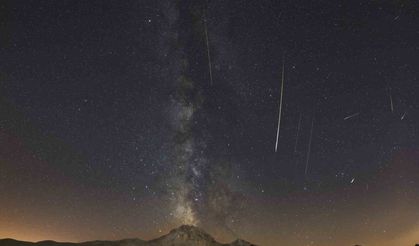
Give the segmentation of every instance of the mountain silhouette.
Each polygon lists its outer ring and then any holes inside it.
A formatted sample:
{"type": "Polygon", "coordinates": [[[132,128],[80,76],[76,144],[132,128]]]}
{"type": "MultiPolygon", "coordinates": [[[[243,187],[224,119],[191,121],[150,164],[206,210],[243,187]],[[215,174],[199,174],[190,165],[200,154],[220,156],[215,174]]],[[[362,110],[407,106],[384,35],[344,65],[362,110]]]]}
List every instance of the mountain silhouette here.
{"type": "Polygon", "coordinates": [[[210,235],[200,228],[189,225],[183,225],[172,230],[167,234],[155,239],[149,241],[145,241],[140,239],[127,239],[116,241],[93,241],[78,243],[69,243],[50,241],[31,242],[19,241],[12,239],[0,239],[0,246],[257,246],[241,239],[238,239],[233,242],[226,244],[219,243],[210,235]]]}

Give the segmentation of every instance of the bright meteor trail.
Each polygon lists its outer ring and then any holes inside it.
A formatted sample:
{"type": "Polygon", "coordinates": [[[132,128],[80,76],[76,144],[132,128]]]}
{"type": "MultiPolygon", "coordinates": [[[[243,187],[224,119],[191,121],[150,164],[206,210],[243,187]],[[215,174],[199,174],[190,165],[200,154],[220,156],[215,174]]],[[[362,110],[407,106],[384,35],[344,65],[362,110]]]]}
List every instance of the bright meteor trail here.
{"type": "Polygon", "coordinates": [[[394,111],[393,100],[391,91],[391,87],[388,87],[389,97],[390,101],[390,105],[391,111],[392,113],[394,111]]]}
{"type": "Polygon", "coordinates": [[[283,96],[284,84],[284,73],[285,63],[283,60],[282,74],[281,91],[280,97],[279,112],[278,120],[277,131],[276,137],[275,152],[277,152],[279,136],[280,126],[281,121],[282,107],[283,96]]]}

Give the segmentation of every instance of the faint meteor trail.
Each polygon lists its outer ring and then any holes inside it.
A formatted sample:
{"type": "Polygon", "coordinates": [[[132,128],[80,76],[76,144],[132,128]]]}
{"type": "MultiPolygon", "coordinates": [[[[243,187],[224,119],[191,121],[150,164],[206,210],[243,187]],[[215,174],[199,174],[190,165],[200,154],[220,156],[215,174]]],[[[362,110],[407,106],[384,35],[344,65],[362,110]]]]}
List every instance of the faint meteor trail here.
{"type": "Polygon", "coordinates": [[[394,110],[393,101],[391,90],[391,87],[388,87],[389,96],[390,102],[391,112],[395,111],[394,110]]]}
{"type": "Polygon", "coordinates": [[[311,150],[312,138],[313,132],[314,120],[314,116],[313,116],[311,124],[310,135],[308,148],[307,152],[307,156],[305,170],[305,175],[307,175],[309,163],[310,156],[311,150]]]}
{"type": "Polygon", "coordinates": [[[300,113],[300,115],[298,123],[296,137],[294,149],[294,153],[298,152],[297,151],[297,148],[299,135],[301,124],[302,117],[302,113],[300,113]]]}
{"type": "Polygon", "coordinates": [[[344,120],[346,120],[350,119],[359,115],[361,113],[357,112],[359,113],[355,113],[344,118],[344,120]]]}
{"type": "Polygon", "coordinates": [[[280,97],[279,112],[278,120],[277,131],[276,137],[275,152],[277,152],[279,136],[280,126],[281,121],[282,107],[283,96],[284,78],[284,74],[285,62],[283,59],[282,74],[281,91],[280,97]]]}
{"type": "Polygon", "coordinates": [[[405,117],[407,112],[405,111],[403,115],[402,114],[401,119],[402,121],[405,117]]]}
{"type": "Polygon", "coordinates": [[[206,42],[207,53],[208,63],[209,70],[210,82],[211,87],[213,84],[212,67],[211,61],[211,57],[209,43],[208,31],[207,24],[206,16],[206,12],[204,10],[204,27],[206,42]]]}

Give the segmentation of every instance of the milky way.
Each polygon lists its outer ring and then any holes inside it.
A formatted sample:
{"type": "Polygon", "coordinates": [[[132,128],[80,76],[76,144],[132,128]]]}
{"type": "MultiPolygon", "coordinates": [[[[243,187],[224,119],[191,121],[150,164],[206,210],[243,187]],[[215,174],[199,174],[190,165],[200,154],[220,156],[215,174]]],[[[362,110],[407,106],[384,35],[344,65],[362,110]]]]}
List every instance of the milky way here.
{"type": "Polygon", "coordinates": [[[217,160],[208,158],[208,150],[207,146],[211,139],[206,125],[214,122],[211,115],[205,112],[211,93],[208,93],[213,85],[211,66],[210,64],[207,73],[203,69],[199,70],[204,76],[197,76],[192,73],[196,67],[186,44],[190,42],[198,42],[194,45],[203,47],[201,53],[205,51],[210,63],[209,52],[208,33],[206,22],[202,22],[207,6],[202,3],[196,2],[180,9],[174,4],[164,4],[166,17],[166,22],[162,23],[163,33],[169,34],[162,36],[160,53],[161,59],[169,61],[168,73],[164,73],[164,81],[173,82],[173,91],[170,95],[171,99],[168,106],[169,121],[173,130],[172,143],[172,165],[164,181],[172,203],[172,213],[175,218],[184,224],[201,225],[200,220],[210,221],[231,231],[226,224],[226,220],[232,213],[232,207],[237,205],[225,169],[230,165],[228,160],[217,160]],[[189,18],[195,19],[191,24],[180,24],[189,18]],[[181,29],[191,29],[186,32],[181,33],[181,29]],[[205,80],[209,74],[210,84],[205,80]]]}

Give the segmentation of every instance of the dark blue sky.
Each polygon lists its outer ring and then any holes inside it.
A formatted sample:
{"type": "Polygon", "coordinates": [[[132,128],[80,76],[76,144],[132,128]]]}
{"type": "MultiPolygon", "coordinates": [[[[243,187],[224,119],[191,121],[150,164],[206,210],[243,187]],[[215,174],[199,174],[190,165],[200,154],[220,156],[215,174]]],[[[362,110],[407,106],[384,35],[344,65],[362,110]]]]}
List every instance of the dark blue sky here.
{"type": "Polygon", "coordinates": [[[419,7],[416,1],[162,1],[1,1],[0,6],[0,148],[0,192],[0,215],[9,219],[0,223],[0,237],[13,237],[30,240],[51,239],[74,241],[102,238],[153,237],[183,223],[196,224],[226,240],[239,236],[263,245],[290,244],[335,245],[339,242],[348,242],[348,235],[357,234],[362,242],[379,243],[395,237],[410,243],[410,230],[419,233],[419,227],[414,224],[419,214],[411,202],[417,202],[418,135],[419,7]],[[274,152],[283,62],[285,67],[284,94],[278,152],[274,152]],[[213,81],[211,86],[204,20],[206,20],[213,81]],[[312,121],[312,142],[308,152],[312,121]],[[387,205],[373,207],[374,202],[387,205]],[[297,139],[298,123],[302,117],[297,139]],[[346,221],[343,226],[335,221],[346,221]]]}

